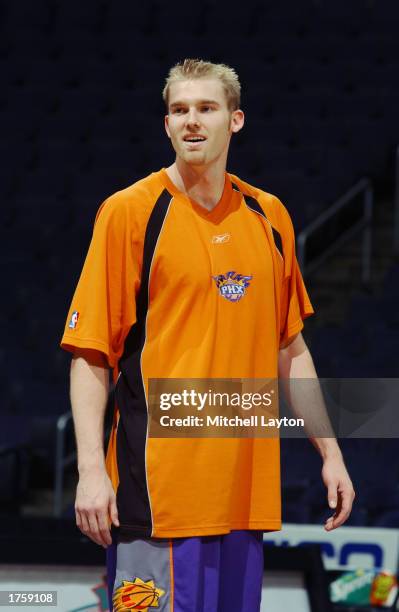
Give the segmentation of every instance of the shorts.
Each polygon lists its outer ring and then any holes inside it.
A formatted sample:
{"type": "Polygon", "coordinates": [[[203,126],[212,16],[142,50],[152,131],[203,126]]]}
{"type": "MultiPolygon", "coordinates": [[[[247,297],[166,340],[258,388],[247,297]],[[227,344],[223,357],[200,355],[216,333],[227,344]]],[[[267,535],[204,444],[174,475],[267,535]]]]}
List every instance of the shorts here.
{"type": "Polygon", "coordinates": [[[110,611],[129,610],[140,610],[148,612],[155,608],[160,612],[258,612],[260,608],[264,563],[263,558],[263,533],[259,531],[233,531],[226,535],[165,539],[135,539],[127,541],[115,541],[107,550],[108,589],[110,601],[110,611]]]}

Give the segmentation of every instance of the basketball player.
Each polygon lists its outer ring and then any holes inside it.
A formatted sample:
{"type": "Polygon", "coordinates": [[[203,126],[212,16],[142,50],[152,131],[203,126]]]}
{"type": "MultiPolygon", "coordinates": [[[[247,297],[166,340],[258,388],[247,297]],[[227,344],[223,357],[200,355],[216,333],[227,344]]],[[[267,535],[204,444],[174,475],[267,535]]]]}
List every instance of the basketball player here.
{"type": "MultiPolygon", "coordinates": [[[[148,381],[155,378],[178,379],[316,377],[312,359],[301,334],[304,319],[313,312],[295,257],[293,230],[289,215],[279,199],[225,172],[230,139],[244,126],[244,115],[240,107],[240,85],[236,73],[230,67],[197,60],[187,60],[171,69],[163,93],[166,105],[165,130],[177,155],[175,163],[110,196],[99,209],[87,258],[69,311],[62,346],[74,353],[71,369],[71,399],[77,440],[79,479],[76,498],[76,523],[83,533],[108,550],[109,588],[114,610],[135,609],[183,612],[255,612],[260,607],[263,566],[262,532],[281,529],[279,457],[279,439],[197,438],[153,438],[148,436],[148,381]],[[116,391],[115,417],[106,459],[103,452],[103,421],[108,392],[108,368],[112,368],[116,391]]],[[[323,459],[323,477],[330,507],[335,510],[324,526],[328,531],[342,525],[349,515],[354,494],[336,439],[313,439],[323,459]]]]}

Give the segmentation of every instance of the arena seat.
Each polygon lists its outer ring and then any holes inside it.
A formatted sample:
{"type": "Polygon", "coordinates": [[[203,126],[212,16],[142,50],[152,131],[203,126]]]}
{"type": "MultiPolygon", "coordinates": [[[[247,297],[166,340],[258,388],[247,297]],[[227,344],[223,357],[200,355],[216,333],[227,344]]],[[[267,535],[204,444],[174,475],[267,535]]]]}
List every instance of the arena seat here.
{"type": "Polygon", "coordinates": [[[393,510],[390,510],[383,512],[377,517],[373,520],[372,525],[373,527],[377,527],[392,528],[397,529],[399,524],[399,512],[398,508],[393,510]]]}
{"type": "MultiPolygon", "coordinates": [[[[7,513],[19,514],[22,502],[26,499],[28,488],[28,480],[30,469],[30,458],[28,452],[23,448],[16,447],[9,448],[0,444],[0,500],[3,516],[7,513]]],[[[21,422],[16,423],[16,419],[6,417],[3,422],[13,440],[21,439],[21,422]]]]}
{"type": "Polygon", "coordinates": [[[307,524],[312,522],[312,518],[310,509],[306,506],[301,504],[299,506],[297,502],[287,502],[283,504],[282,513],[282,520],[283,524],[285,523],[302,524],[307,524]]]}
{"type": "Polygon", "coordinates": [[[50,26],[51,24],[52,13],[51,6],[46,0],[38,0],[35,6],[23,3],[11,4],[7,4],[4,8],[4,12],[3,17],[5,22],[10,29],[16,31],[23,23],[27,28],[38,29],[42,29],[50,26]]]}

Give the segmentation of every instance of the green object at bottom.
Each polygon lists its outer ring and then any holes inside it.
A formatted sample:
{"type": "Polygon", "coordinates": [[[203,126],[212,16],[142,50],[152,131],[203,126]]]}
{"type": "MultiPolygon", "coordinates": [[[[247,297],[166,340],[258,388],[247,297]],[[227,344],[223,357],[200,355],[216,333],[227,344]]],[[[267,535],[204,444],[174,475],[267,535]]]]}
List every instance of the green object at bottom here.
{"type": "Polygon", "coordinates": [[[375,575],[375,571],[371,570],[360,569],[355,571],[346,573],[330,584],[330,598],[333,603],[340,603],[362,605],[366,605],[370,603],[370,598],[371,588],[375,575]]]}

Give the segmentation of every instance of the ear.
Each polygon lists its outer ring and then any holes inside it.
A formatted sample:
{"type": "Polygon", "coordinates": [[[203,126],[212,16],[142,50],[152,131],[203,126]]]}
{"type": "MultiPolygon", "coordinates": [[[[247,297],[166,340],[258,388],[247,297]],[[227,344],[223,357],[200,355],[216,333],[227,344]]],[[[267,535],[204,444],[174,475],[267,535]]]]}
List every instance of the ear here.
{"type": "Polygon", "coordinates": [[[233,133],[235,133],[242,129],[244,122],[245,117],[244,116],[244,112],[240,109],[233,111],[231,115],[231,119],[230,128],[233,133]]]}
{"type": "Polygon", "coordinates": [[[168,137],[171,138],[169,127],[169,117],[167,114],[164,119],[164,124],[166,132],[168,137]]]}

